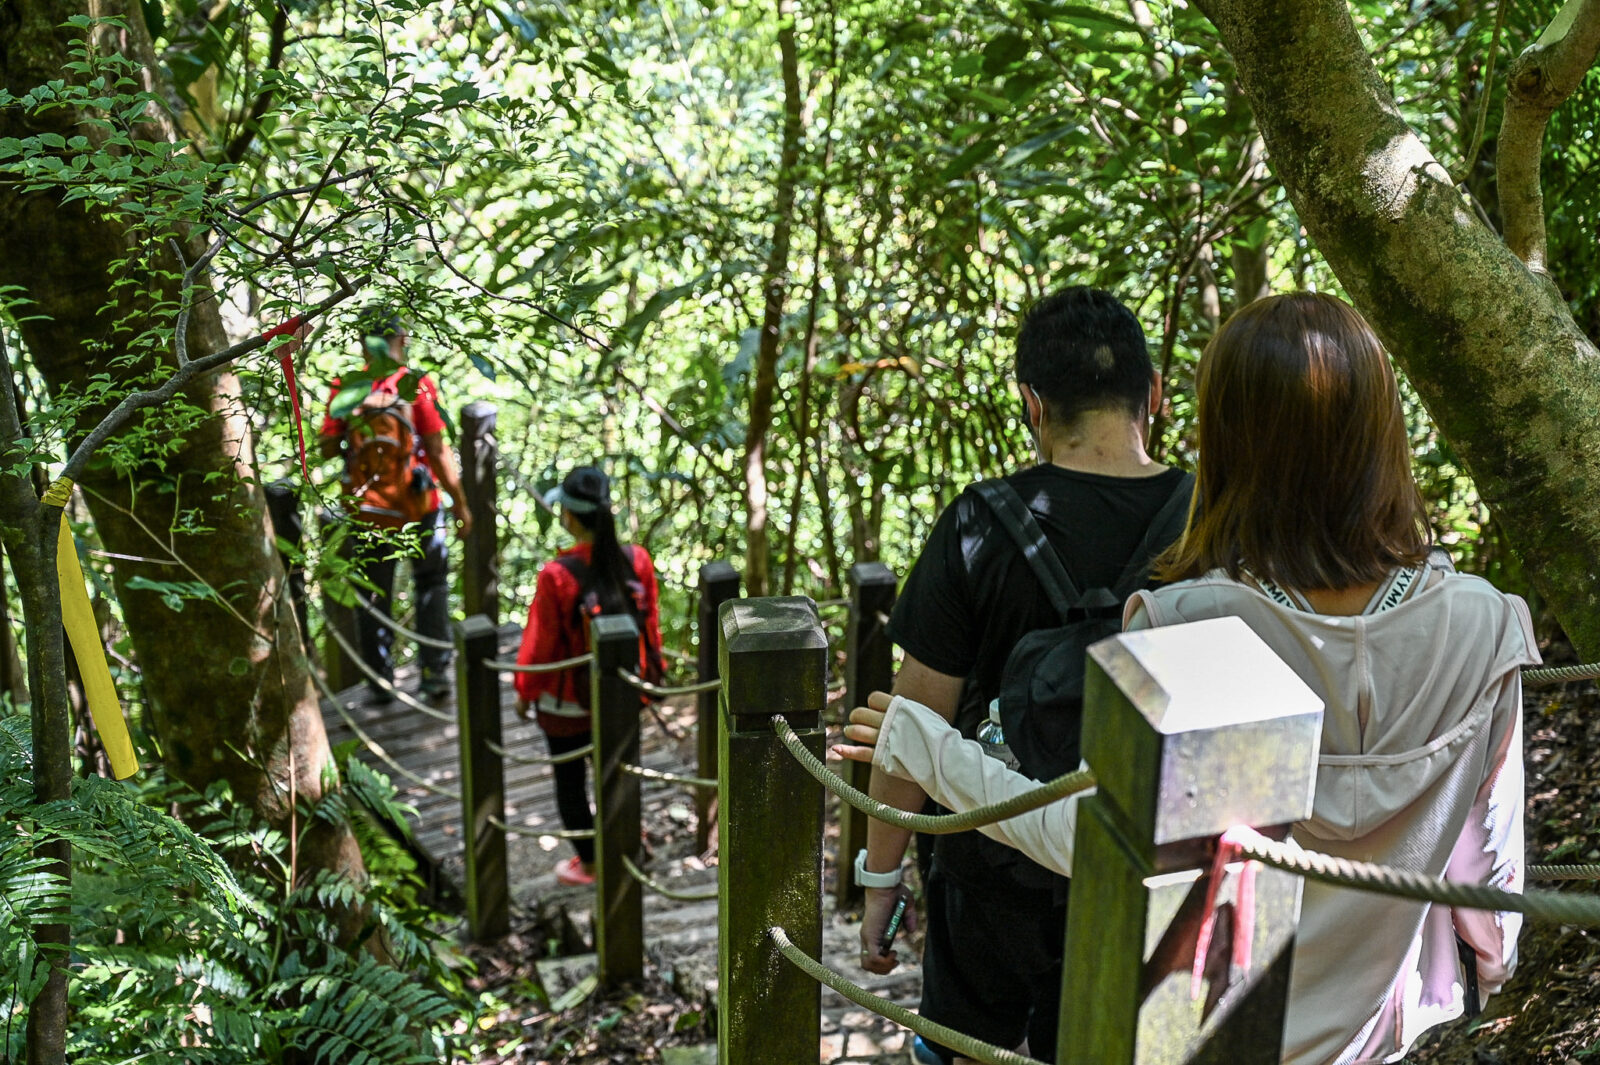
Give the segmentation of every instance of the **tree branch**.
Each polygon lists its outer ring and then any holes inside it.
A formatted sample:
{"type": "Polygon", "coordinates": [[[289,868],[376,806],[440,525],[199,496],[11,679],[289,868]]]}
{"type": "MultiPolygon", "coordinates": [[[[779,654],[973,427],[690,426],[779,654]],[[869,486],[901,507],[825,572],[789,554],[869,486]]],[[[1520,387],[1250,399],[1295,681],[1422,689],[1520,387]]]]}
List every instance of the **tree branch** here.
{"type": "MultiPolygon", "coordinates": [[[[78,480],[97,449],[126,424],[140,410],[159,405],[169,400],[191,381],[206,373],[226,365],[236,359],[266,346],[270,342],[267,336],[255,336],[213,354],[186,362],[157,388],[128,395],[96,425],[72,453],[61,473],[62,477],[78,480]]],[[[309,322],[355,294],[360,284],[353,285],[341,278],[340,288],[303,313],[302,317],[309,322]]]]}
{"type": "Polygon", "coordinates": [[[1546,274],[1547,247],[1540,169],[1544,131],[1553,112],[1574,92],[1600,52],[1600,0],[1568,0],[1537,41],[1521,53],[1507,71],[1508,91],[1498,143],[1497,179],[1507,246],[1535,272],[1546,274]]]}
{"type": "MultiPolygon", "coordinates": [[[[269,84],[258,93],[248,116],[242,124],[240,130],[225,148],[225,158],[232,163],[240,163],[249,149],[259,126],[276,93],[276,86],[269,84]]],[[[276,71],[281,64],[285,50],[288,25],[288,10],[286,4],[280,1],[276,6],[270,29],[270,40],[265,72],[276,71]]]]}

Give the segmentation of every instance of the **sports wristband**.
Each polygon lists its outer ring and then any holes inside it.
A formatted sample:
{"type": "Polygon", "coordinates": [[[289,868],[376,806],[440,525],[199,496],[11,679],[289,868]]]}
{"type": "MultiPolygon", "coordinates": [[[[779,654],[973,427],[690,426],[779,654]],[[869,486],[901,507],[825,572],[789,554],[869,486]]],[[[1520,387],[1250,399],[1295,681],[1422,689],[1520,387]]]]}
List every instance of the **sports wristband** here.
{"type": "Polygon", "coordinates": [[[864,888],[894,888],[902,883],[902,870],[897,867],[894,871],[879,873],[870,872],[865,869],[866,849],[859,850],[854,865],[854,880],[857,885],[864,888]]]}

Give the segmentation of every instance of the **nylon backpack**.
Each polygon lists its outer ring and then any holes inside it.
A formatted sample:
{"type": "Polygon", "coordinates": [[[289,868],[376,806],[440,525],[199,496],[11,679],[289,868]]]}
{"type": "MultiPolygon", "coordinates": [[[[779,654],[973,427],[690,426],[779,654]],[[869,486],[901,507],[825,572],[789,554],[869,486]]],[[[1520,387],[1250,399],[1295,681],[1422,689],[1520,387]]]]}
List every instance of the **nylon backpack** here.
{"type": "Polygon", "coordinates": [[[1192,492],[1194,476],[1186,474],[1151,521],[1144,537],[1113,586],[1079,591],[1020,495],[1003,480],[983,481],[972,487],[1016,543],[1059,616],[1061,625],[1026,633],[1009,654],[1002,672],[999,706],[1002,730],[1022,773],[1037,780],[1048,780],[1079,769],[1087,647],[1121,631],[1123,603],[1135,592],[1147,584],[1153,559],[1181,534],[1192,492]]]}
{"type": "MultiPolygon", "coordinates": [[[[628,598],[628,613],[634,620],[639,630],[643,665],[643,680],[659,685],[665,677],[664,661],[660,649],[651,638],[643,582],[636,577],[627,581],[624,590],[628,598]]],[[[580,592],[575,605],[580,631],[587,649],[589,625],[594,618],[602,615],[604,610],[598,594],[587,585],[591,567],[577,556],[563,555],[555,560],[577,581],[580,592]]],[[[590,681],[587,664],[575,668],[574,683],[587,702],[590,681]]],[[[631,544],[625,547],[630,565],[638,565],[631,544]]],[[[663,697],[640,694],[643,700],[660,703],[663,697]]]]}
{"type": "Polygon", "coordinates": [[[396,393],[374,390],[347,418],[345,485],[351,507],[364,521],[380,527],[395,528],[424,520],[431,511],[430,490],[435,486],[414,424],[412,404],[396,393]]]}

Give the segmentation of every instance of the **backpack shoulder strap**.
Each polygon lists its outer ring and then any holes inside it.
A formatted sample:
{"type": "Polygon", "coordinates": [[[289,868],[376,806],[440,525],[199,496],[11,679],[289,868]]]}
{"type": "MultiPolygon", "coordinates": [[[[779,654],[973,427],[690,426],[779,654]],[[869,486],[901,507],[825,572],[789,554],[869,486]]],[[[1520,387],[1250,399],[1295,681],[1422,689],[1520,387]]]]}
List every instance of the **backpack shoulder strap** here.
{"type": "Polygon", "coordinates": [[[1150,566],[1157,554],[1181,534],[1186,520],[1194,484],[1193,473],[1185,473],[1179,480],[1167,500],[1151,520],[1140,546],[1130,558],[1112,591],[1119,601],[1125,600],[1146,583],[1150,566]]]}
{"type": "Polygon", "coordinates": [[[986,504],[1014,541],[1057,611],[1063,618],[1081,598],[1081,594],[1043,533],[1032,513],[1015,489],[1002,479],[976,482],[971,488],[986,504]]]}

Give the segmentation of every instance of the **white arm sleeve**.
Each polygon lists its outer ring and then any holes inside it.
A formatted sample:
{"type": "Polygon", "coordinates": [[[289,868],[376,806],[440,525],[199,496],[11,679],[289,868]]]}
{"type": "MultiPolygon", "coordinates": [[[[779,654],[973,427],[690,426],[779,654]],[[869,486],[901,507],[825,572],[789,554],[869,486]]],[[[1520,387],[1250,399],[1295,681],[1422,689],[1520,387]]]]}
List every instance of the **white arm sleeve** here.
{"type": "MultiPolygon", "coordinates": [[[[891,701],[876,748],[875,764],[892,774],[918,782],[937,802],[957,812],[995,803],[1036,789],[1040,783],[1013,771],[985,753],[976,742],[964,738],[938,714],[922,704],[897,696],[891,701]]],[[[1050,805],[979,829],[986,835],[1014,847],[1047,869],[1071,876],[1078,801],[1092,789],[1050,805]]]]}

